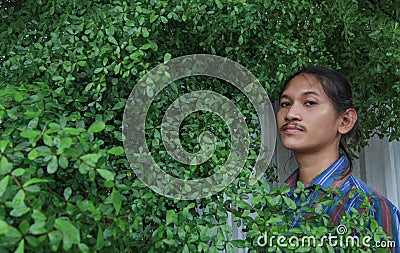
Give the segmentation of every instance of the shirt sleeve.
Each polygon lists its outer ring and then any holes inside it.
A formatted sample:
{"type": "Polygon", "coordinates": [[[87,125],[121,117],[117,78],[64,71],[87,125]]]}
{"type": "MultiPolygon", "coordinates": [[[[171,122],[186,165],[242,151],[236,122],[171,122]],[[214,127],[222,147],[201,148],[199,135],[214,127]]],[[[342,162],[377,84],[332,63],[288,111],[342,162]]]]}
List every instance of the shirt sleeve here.
{"type": "Polygon", "coordinates": [[[374,210],[371,210],[371,213],[377,221],[379,225],[383,228],[384,232],[391,237],[395,244],[392,252],[400,253],[400,241],[399,237],[400,229],[400,213],[399,209],[394,206],[390,201],[383,197],[375,195],[374,200],[372,204],[374,210]]]}

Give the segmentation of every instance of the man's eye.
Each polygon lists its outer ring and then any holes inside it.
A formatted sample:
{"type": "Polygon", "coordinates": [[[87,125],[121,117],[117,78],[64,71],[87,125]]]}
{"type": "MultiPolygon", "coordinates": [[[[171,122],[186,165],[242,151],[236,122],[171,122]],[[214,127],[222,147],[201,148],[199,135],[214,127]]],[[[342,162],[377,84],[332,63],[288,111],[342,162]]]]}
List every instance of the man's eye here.
{"type": "Polygon", "coordinates": [[[312,101],[306,101],[305,104],[307,106],[311,106],[317,104],[316,102],[312,101]]]}
{"type": "Polygon", "coordinates": [[[288,102],[281,102],[280,105],[281,107],[285,107],[290,106],[290,103],[288,102]]]}

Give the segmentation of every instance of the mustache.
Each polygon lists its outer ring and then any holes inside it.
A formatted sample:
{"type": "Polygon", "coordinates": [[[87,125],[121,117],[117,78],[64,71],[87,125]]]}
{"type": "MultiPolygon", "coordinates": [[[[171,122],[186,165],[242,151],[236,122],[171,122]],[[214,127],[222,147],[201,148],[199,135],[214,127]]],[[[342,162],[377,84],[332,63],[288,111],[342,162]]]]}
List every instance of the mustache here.
{"type": "Polygon", "coordinates": [[[292,127],[293,126],[300,129],[300,130],[304,130],[302,131],[306,130],[305,126],[302,125],[295,122],[290,122],[285,124],[279,129],[284,130],[285,130],[289,127],[287,126],[291,126],[292,127]]]}

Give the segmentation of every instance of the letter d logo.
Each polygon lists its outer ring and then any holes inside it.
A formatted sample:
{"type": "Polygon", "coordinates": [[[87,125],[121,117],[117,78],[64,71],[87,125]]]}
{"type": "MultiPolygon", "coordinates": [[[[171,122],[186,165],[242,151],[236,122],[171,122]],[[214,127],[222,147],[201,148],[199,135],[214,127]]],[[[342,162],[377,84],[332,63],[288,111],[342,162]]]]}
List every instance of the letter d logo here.
{"type": "Polygon", "coordinates": [[[258,246],[263,247],[265,247],[267,244],[267,239],[268,241],[267,236],[268,238],[267,233],[268,232],[264,232],[264,234],[259,236],[257,242],[258,246]]]}

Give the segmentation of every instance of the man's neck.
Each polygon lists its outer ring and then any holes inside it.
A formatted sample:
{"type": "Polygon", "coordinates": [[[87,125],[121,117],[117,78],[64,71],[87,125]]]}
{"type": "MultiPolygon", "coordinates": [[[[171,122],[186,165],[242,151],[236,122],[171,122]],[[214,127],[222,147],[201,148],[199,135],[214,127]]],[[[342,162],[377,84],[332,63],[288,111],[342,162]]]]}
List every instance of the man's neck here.
{"type": "Polygon", "coordinates": [[[299,179],[303,184],[307,184],[312,181],[315,177],[323,172],[339,158],[339,154],[337,150],[336,152],[332,152],[328,153],[324,152],[308,154],[301,154],[295,153],[295,157],[299,167],[299,179]]]}

